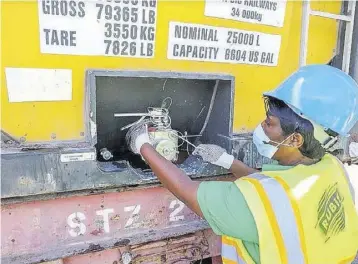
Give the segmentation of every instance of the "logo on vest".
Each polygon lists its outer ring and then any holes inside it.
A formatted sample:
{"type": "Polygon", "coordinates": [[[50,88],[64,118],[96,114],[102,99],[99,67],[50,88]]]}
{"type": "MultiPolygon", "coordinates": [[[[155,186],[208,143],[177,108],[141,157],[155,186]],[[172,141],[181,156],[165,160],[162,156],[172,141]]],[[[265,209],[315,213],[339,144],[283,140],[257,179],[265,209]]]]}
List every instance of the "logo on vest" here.
{"type": "Polygon", "coordinates": [[[344,198],[340,193],[337,186],[337,182],[335,184],[328,187],[323,194],[319,202],[317,213],[318,213],[316,228],[319,227],[326,239],[325,242],[327,242],[331,237],[336,235],[345,229],[345,215],[343,203],[344,198]]]}

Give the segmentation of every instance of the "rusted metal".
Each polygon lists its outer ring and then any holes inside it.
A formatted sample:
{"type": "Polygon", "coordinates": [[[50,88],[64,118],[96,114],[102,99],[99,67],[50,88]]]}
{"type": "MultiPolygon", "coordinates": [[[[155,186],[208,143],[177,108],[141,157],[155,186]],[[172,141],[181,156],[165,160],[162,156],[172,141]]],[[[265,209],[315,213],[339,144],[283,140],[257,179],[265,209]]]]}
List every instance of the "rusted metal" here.
{"type": "MultiPolygon", "coordinates": [[[[105,161],[97,160],[98,151],[103,147],[121,152],[122,147],[126,149],[126,143],[120,141],[124,139],[125,133],[113,134],[120,122],[127,123],[121,119],[117,122],[108,121],[107,115],[119,111],[126,111],[131,108],[133,112],[137,112],[145,105],[150,105],[158,98],[167,94],[183,103],[171,105],[171,119],[179,121],[182,132],[194,129],[195,126],[189,125],[192,116],[203,107],[195,102],[199,101],[203,104],[205,99],[208,109],[211,102],[206,95],[209,83],[220,80],[217,97],[211,109],[209,122],[206,122],[206,128],[203,138],[209,143],[219,144],[231,152],[231,141],[216,135],[222,134],[230,138],[232,130],[234,77],[226,74],[219,74],[160,71],[137,71],[92,69],[87,71],[86,80],[86,91],[84,103],[85,123],[85,137],[79,140],[69,141],[54,140],[58,135],[55,131],[51,132],[51,142],[19,142],[19,144],[5,144],[15,142],[10,137],[6,138],[1,156],[1,172],[3,176],[1,187],[1,198],[26,197],[34,195],[46,195],[64,192],[75,192],[90,189],[120,188],[128,186],[158,183],[157,179],[152,172],[140,166],[136,167],[126,155],[119,155],[112,161],[105,161]],[[146,89],[135,83],[139,80],[149,84],[152,88],[151,93],[147,93],[145,100],[139,106],[126,98],[143,98],[142,94],[146,89]],[[173,93],[167,88],[164,92],[161,87],[162,83],[165,79],[170,79],[167,85],[171,84],[178,92],[173,93]],[[125,95],[117,98],[113,101],[114,96],[118,96],[118,86],[125,95]],[[103,111],[102,104],[107,104],[107,110],[103,111]],[[190,93],[195,87],[196,93],[190,93]],[[190,100],[184,100],[185,95],[190,100]]],[[[190,156],[177,166],[195,179],[223,175],[229,172],[225,169],[205,163],[197,157],[190,156]]],[[[200,120],[205,118],[196,119],[198,126],[200,120]]]]}
{"type": "Polygon", "coordinates": [[[220,252],[220,239],[209,230],[196,232],[196,233],[174,238],[131,246],[117,248],[94,253],[71,257],[64,259],[63,264],[86,264],[91,263],[95,264],[99,263],[104,264],[123,264],[127,263],[136,264],[154,264],[165,263],[169,264],[180,263],[191,263],[196,260],[201,260],[210,257],[219,256],[220,252]]]}
{"type": "MultiPolygon", "coordinates": [[[[77,148],[73,149],[32,150],[16,152],[11,152],[10,150],[2,151],[1,156],[1,173],[2,177],[1,188],[1,199],[5,198],[10,199],[18,197],[25,199],[31,199],[32,196],[47,195],[58,195],[62,193],[70,193],[96,189],[101,190],[119,188],[126,188],[139,185],[143,187],[148,184],[158,184],[159,182],[155,175],[151,171],[145,172],[134,169],[126,163],[108,162],[101,162],[99,163],[95,160],[88,160],[64,162],[61,161],[61,156],[70,154],[83,155],[90,153],[94,155],[96,149],[92,148],[77,148]]],[[[209,177],[214,177],[227,174],[227,171],[219,167],[205,163],[196,156],[190,156],[184,163],[178,166],[186,173],[194,178],[198,178],[203,179],[209,177]]]]}
{"type": "Polygon", "coordinates": [[[212,257],[212,258],[211,261],[212,259],[212,264],[222,264],[223,263],[222,260],[221,256],[214,256],[216,257],[212,257]]]}
{"type": "MultiPolygon", "coordinates": [[[[41,201],[62,198],[76,197],[83,196],[88,196],[109,193],[130,191],[148,189],[146,188],[160,187],[161,185],[158,181],[150,183],[143,185],[140,184],[136,185],[132,185],[108,188],[94,188],[69,192],[65,192],[42,194],[19,197],[3,198],[1,202],[3,205],[7,205],[19,203],[23,203],[35,201],[41,201]]],[[[233,181],[235,177],[230,174],[226,175],[222,175],[217,177],[208,177],[196,179],[202,181],[214,181],[218,180],[223,181],[233,181]]]]}
{"type": "MultiPolygon", "coordinates": [[[[148,188],[148,189],[129,191],[121,193],[108,193],[99,195],[63,198],[45,201],[36,201],[18,204],[10,204],[2,206],[1,210],[2,226],[7,228],[2,228],[1,236],[2,240],[2,263],[34,263],[54,260],[81,254],[96,252],[111,248],[124,247],[130,247],[133,252],[147,250],[143,244],[149,242],[166,240],[208,229],[207,223],[190,210],[165,189],[160,187],[148,188]]],[[[189,252],[190,247],[184,240],[179,240],[180,249],[189,252]]],[[[171,247],[171,243],[167,243],[168,247],[171,247]]]]}
{"type": "Polygon", "coordinates": [[[58,260],[46,262],[43,262],[43,264],[64,264],[63,260],[61,259],[58,260]]]}

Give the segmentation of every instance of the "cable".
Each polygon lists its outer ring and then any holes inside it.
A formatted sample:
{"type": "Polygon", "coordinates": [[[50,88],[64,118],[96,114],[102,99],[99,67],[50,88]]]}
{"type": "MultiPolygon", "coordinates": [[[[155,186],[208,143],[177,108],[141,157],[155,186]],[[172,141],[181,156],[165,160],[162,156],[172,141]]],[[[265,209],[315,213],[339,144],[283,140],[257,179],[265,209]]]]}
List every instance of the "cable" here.
{"type": "MultiPolygon", "coordinates": [[[[199,134],[199,136],[203,136],[202,135],[205,130],[210,118],[213,107],[215,100],[219,83],[219,79],[218,81],[217,79],[214,87],[213,92],[211,99],[210,104],[206,118],[202,128],[199,134]]],[[[198,137],[195,141],[195,144],[198,140],[198,137]]]]}
{"type": "MultiPolygon", "coordinates": [[[[168,131],[174,134],[172,135],[174,135],[179,138],[186,142],[188,144],[196,148],[197,146],[192,143],[189,141],[183,136],[179,136],[178,134],[174,133],[172,132],[174,131],[168,131]]],[[[181,132],[177,131],[178,132],[182,134],[183,135],[181,132]]]]}
{"type": "Polygon", "coordinates": [[[173,102],[172,98],[168,96],[169,97],[164,98],[161,105],[161,108],[164,108],[168,110],[171,106],[173,102]],[[165,101],[168,99],[170,99],[170,103],[167,107],[165,104],[165,101]]]}
{"type": "Polygon", "coordinates": [[[130,127],[140,123],[142,121],[146,118],[146,116],[142,116],[139,120],[135,122],[121,128],[121,131],[126,130],[124,129],[130,128],[130,127]]]}

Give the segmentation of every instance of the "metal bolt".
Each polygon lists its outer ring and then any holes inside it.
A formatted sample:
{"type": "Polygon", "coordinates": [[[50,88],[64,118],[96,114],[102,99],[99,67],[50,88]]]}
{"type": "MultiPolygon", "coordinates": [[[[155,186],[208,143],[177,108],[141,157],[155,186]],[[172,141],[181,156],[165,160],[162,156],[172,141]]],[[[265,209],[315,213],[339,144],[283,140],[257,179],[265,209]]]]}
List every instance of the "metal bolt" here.
{"type": "Polygon", "coordinates": [[[123,264],[130,264],[132,260],[132,256],[130,252],[124,252],[122,255],[121,259],[123,264]]]}
{"type": "Polygon", "coordinates": [[[108,160],[112,158],[113,158],[113,156],[111,152],[106,148],[102,148],[100,151],[101,157],[102,155],[103,159],[108,160]]]}

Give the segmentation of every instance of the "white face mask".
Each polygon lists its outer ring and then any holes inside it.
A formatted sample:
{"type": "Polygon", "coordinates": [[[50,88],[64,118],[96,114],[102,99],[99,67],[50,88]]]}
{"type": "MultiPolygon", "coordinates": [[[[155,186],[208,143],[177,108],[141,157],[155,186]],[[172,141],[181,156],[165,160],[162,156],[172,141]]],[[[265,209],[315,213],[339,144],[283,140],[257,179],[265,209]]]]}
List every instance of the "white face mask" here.
{"type": "Polygon", "coordinates": [[[278,150],[281,145],[286,146],[291,146],[287,144],[283,144],[287,139],[288,138],[294,134],[294,133],[289,136],[284,140],[281,143],[270,140],[269,138],[264,131],[262,126],[260,123],[256,128],[253,134],[253,141],[258,150],[258,151],[261,155],[271,159],[273,156],[278,150]],[[276,146],[269,144],[271,142],[277,144],[276,146]]]}

